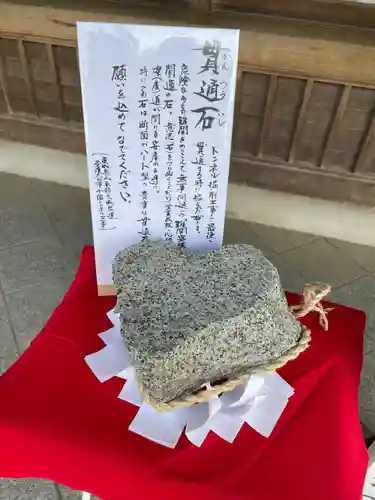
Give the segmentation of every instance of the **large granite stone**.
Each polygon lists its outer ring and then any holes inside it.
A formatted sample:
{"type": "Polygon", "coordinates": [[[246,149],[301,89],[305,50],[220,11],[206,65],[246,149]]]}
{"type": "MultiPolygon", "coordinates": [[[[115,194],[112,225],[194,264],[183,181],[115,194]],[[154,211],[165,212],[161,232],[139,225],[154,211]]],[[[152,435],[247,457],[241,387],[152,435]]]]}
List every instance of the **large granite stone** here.
{"type": "Polygon", "coordinates": [[[166,402],[197,390],[206,382],[212,383],[249,371],[254,367],[272,361],[297,343],[301,335],[301,326],[289,312],[277,270],[260,251],[249,245],[229,245],[218,251],[194,253],[165,242],[156,242],[132,246],[119,253],[114,262],[113,275],[118,297],[117,310],[120,314],[123,336],[135,367],[138,378],[145,388],[157,401],[166,402]]]}

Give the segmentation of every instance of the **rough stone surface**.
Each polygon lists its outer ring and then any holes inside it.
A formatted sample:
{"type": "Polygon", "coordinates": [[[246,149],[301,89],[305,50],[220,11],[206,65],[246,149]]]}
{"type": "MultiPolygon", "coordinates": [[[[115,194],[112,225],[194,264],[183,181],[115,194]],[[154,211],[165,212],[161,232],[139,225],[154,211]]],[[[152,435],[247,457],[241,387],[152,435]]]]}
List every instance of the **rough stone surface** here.
{"type": "Polygon", "coordinates": [[[288,310],[277,270],[260,251],[249,245],[229,245],[218,251],[193,253],[164,242],[138,244],[119,253],[114,262],[113,274],[118,296],[117,310],[120,314],[124,339],[133,361],[139,379],[146,389],[156,400],[165,402],[197,390],[206,382],[212,383],[248,371],[252,368],[271,361],[296,344],[301,334],[301,327],[288,310]]]}

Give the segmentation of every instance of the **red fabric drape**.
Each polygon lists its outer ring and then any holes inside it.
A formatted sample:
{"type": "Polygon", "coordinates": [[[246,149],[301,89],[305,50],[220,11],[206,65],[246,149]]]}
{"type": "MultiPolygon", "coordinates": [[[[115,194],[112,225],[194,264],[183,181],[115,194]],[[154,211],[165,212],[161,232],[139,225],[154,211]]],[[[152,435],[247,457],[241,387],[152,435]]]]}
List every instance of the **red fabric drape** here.
{"type": "MultiPolygon", "coordinates": [[[[302,320],[312,331],[312,346],[296,360],[287,364],[279,373],[294,387],[295,392],[270,438],[265,439],[245,424],[234,443],[229,444],[211,433],[200,449],[191,445],[183,435],[176,449],[165,448],[128,431],[127,427],[138,409],[116,398],[124,382],[115,378],[101,385],[84,362],[84,355],[95,351],[103,345],[97,334],[112,326],[105,314],[114,306],[115,298],[97,297],[93,249],[88,247],[83,250],[79,271],[66,297],[26,352],[0,379],[0,477],[39,477],[56,481],[76,489],[89,491],[106,500],[177,500],[318,500],[360,500],[367,461],[367,455],[359,424],[357,396],[362,360],[362,349],[365,315],[360,311],[336,305],[329,315],[329,332],[319,328],[317,314],[311,314],[302,320]]],[[[300,300],[297,295],[288,294],[289,303],[294,304],[300,300]]]]}

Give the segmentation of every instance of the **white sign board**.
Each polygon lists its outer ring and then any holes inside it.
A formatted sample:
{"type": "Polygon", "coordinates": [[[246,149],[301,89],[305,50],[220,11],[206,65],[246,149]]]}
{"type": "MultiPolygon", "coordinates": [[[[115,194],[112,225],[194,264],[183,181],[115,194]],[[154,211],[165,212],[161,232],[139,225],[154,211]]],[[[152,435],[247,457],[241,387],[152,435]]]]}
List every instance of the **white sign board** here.
{"type": "Polygon", "coordinates": [[[239,32],[234,30],[110,24],[104,23],[78,23],[78,42],[94,239],[99,290],[105,293],[105,285],[112,285],[112,262],[117,253],[126,247],[144,240],[166,239],[193,250],[199,251],[220,248],[222,243],[231,146],[239,32]]]}

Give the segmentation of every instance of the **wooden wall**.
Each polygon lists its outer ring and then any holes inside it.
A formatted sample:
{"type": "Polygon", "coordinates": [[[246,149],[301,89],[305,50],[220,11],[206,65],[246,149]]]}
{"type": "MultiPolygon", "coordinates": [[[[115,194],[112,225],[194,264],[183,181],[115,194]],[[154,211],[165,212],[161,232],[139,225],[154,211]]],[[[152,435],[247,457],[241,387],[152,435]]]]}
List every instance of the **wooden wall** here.
{"type": "MultiPolygon", "coordinates": [[[[332,4],[327,1],[323,10],[317,10],[316,17],[326,16],[325,23],[268,16],[278,8],[281,15],[290,3],[276,0],[262,3],[264,12],[253,14],[261,9],[261,3],[254,0],[184,0],[176,10],[175,2],[147,0],[141,3],[128,1],[101,2],[67,2],[51,2],[49,7],[31,2],[0,2],[0,137],[72,151],[84,151],[81,99],[77,59],[75,21],[80,20],[95,20],[125,22],[204,25],[242,28],[241,37],[231,180],[253,185],[326,198],[374,205],[375,197],[375,31],[369,28],[375,9],[367,10],[366,22],[357,27],[333,25],[332,4]]],[[[303,6],[311,9],[324,3],[316,0],[302,1],[294,12],[294,18],[303,6]]],[[[340,15],[345,20],[345,8],[340,15]]]]}

